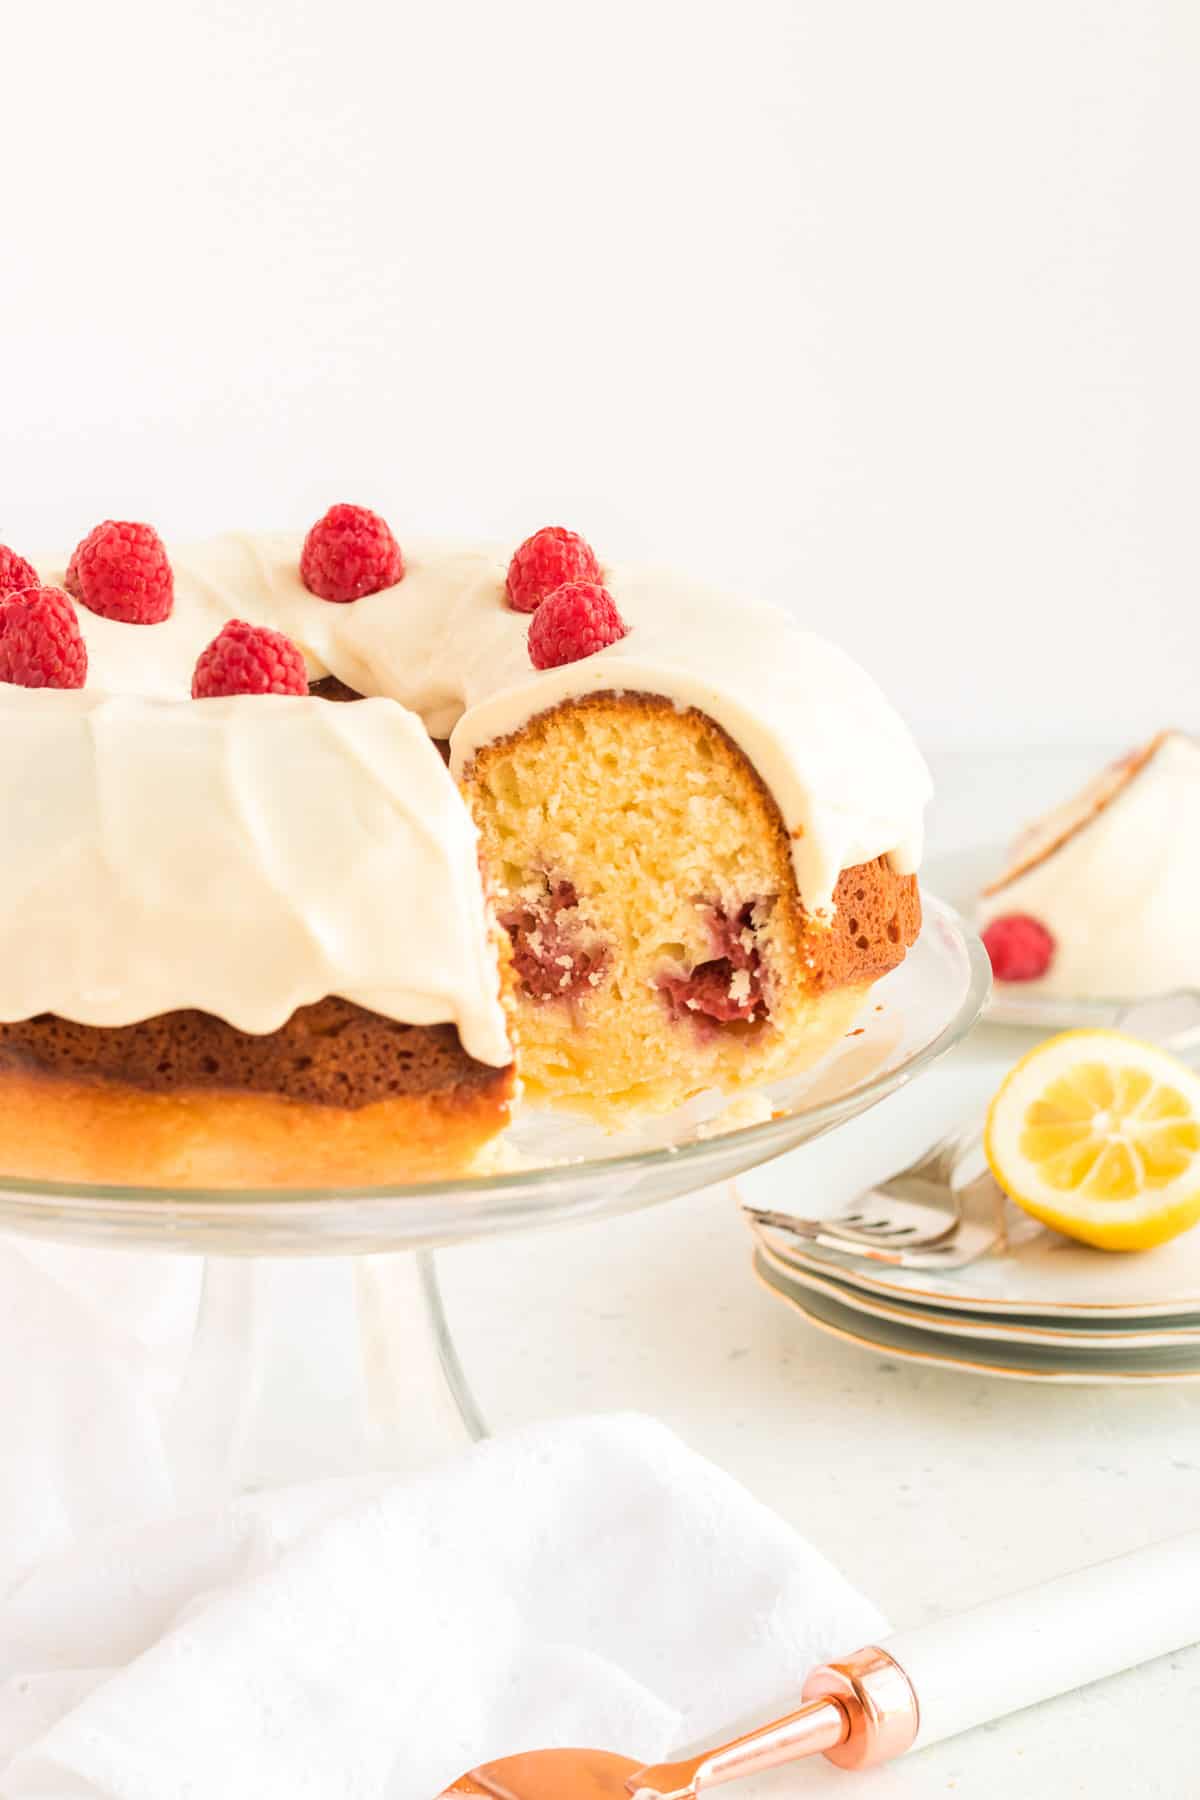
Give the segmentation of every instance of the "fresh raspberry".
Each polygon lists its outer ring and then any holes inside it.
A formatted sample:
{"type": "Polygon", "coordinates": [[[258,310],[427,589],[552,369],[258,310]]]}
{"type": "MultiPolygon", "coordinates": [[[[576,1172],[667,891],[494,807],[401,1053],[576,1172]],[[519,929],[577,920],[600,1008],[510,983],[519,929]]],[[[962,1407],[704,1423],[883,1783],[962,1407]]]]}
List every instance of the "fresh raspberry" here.
{"type": "Polygon", "coordinates": [[[330,602],[346,603],[393,586],[401,580],[405,572],[401,549],[385,520],[367,508],[344,503],[332,506],[307,534],[301,554],[300,573],[305,586],[316,595],[330,602]]]}
{"type": "Polygon", "coordinates": [[[39,587],[39,576],[28,561],[4,545],[0,544],[0,595],[20,589],[39,587]]]}
{"type": "Polygon", "coordinates": [[[33,688],[79,689],[85,685],[88,660],[75,609],[67,595],[58,589],[35,586],[9,593],[0,603],[0,681],[33,688]]]}
{"type": "Polygon", "coordinates": [[[512,556],[508,569],[506,585],[509,603],[513,610],[529,613],[534,612],[544,598],[568,582],[600,583],[601,570],[597,559],[589,544],[579,535],[560,526],[548,526],[540,529],[522,543],[512,556]]]}
{"type": "Polygon", "coordinates": [[[982,940],[988,952],[996,978],[1002,981],[1015,982],[1033,980],[1045,974],[1053,959],[1056,948],[1055,939],[1042,923],[1030,915],[1012,914],[999,917],[992,921],[982,933],[982,940]]]}
{"type": "Polygon", "coordinates": [[[583,659],[626,636],[628,629],[608,591],[595,583],[573,582],[563,585],[541,602],[531,621],[528,634],[528,647],[531,660],[537,669],[547,669],[583,659]]]}
{"type": "Polygon", "coordinates": [[[293,641],[281,633],[234,619],[226,624],[197,660],[192,683],[192,698],[199,699],[245,694],[307,695],[309,688],[307,672],[302,653],[293,641]]]}
{"type": "Polygon", "coordinates": [[[66,590],[91,611],[113,620],[135,624],[150,624],[164,621],[172,613],[174,594],[172,570],[162,541],[155,530],[148,524],[108,520],[94,528],[74,550],[65,579],[66,590]]]}

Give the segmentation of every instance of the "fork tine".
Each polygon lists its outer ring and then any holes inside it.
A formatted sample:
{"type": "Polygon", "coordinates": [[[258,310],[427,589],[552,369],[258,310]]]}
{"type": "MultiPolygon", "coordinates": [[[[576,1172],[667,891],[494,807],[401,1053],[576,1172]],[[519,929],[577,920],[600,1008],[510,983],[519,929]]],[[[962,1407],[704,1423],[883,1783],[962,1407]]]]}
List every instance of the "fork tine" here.
{"type": "Polygon", "coordinates": [[[888,1244],[907,1251],[936,1247],[952,1240],[963,1222],[962,1197],[951,1185],[954,1169],[980,1128],[975,1121],[946,1133],[912,1163],[858,1197],[852,1207],[831,1218],[803,1218],[778,1210],[747,1206],[743,1209],[757,1224],[790,1232],[808,1241],[849,1251],[877,1249],[881,1253],[888,1244]],[[904,1219],[903,1207],[918,1215],[904,1219]]]}

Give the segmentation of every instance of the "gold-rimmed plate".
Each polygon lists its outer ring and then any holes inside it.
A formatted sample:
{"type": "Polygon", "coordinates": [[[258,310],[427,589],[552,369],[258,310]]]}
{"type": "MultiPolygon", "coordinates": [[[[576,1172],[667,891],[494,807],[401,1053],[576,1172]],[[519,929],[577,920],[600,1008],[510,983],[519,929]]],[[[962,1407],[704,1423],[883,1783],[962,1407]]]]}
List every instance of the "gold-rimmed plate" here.
{"type": "MultiPolygon", "coordinates": [[[[780,1229],[756,1227],[773,1258],[787,1267],[832,1279],[878,1299],[995,1319],[1013,1318],[1056,1322],[1063,1326],[1170,1321],[1200,1324],[1200,1227],[1152,1250],[1128,1254],[1107,1253],[1074,1242],[1037,1223],[1010,1204],[1004,1207],[1002,1240],[992,1252],[960,1269],[900,1268],[825,1249],[814,1250],[807,1242],[780,1229]]],[[[787,1156],[736,1177],[735,1190],[740,1201],[759,1210],[810,1214],[817,1210],[795,1158],[787,1156]]]]}
{"type": "Polygon", "coordinates": [[[1126,1350],[1194,1347],[1200,1356],[1200,1319],[1163,1320],[1146,1325],[1138,1318],[1088,1319],[1060,1324],[1056,1320],[957,1312],[927,1303],[878,1297],[839,1280],[832,1275],[792,1265],[774,1254],[762,1233],[756,1231],[758,1253],[791,1285],[797,1285],[868,1317],[956,1339],[1047,1348],[1126,1350]]]}
{"type": "Polygon", "coordinates": [[[1153,1348],[1089,1348],[1086,1340],[1077,1346],[1018,1343],[996,1339],[956,1339],[910,1325],[857,1312],[829,1295],[801,1285],[759,1248],[754,1253],[754,1270],[767,1291],[823,1333],[892,1359],[986,1377],[1064,1385],[1174,1385],[1200,1382],[1200,1349],[1194,1346],[1153,1348]]]}

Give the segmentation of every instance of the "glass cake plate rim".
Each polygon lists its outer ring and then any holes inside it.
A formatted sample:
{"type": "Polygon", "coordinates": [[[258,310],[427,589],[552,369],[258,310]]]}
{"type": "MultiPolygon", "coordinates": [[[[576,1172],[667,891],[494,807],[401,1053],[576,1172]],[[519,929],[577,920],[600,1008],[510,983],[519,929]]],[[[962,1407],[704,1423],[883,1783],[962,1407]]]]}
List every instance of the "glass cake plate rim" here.
{"type": "Polygon", "coordinates": [[[772,1116],[746,1124],[720,1124],[720,1112],[731,1104],[715,1098],[716,1118],[689,1124],[687,1136],[622,1149],[631,1132],[608,1134],[615,1148],[608,1154],[557,1157],[527,1166],[430,1181],[297,1188],[171,1187],[34,1180],[0,1175],[0,1228],[93,1242],[116,1239],[221,1254],[278,1250],[327,1253],[430,1247],[488,1234],[625,1211],[699,1189],[795,1147],[866,1110],[898,1088],[961,1040],[984,1012],[991,985],[990,963],[977,934],[955,909],[923,889],[924,923],[904,962],[870,989],[871,1027],[883,1015],[888,1029],[908,1029],[923,997],[932,1009],[912,1041],[862,1079],[806,1105],[803,1097],[848,1053],[845,1044],[801,1078],[796,1101],[779,1109],[781,1083],[746,1092],[775,1104],[772,1116]],[[632,1192],[628,1185],[648,1176],[654,1192],[632,1192]],[[279,1223],[254,1244],[255,1227],[279,1223]],[[354,1211],[363,1223],[337,1228],[354,1211]],[[330,1229],[314,1227],[324,1217],[330,1229]]]}

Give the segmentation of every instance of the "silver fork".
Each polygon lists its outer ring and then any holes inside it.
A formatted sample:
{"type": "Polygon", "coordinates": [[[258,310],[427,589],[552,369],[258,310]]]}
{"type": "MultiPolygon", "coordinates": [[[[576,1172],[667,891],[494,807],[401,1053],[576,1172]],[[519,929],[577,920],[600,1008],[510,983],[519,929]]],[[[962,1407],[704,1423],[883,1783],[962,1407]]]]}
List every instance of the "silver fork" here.
{"type": "Polygon", "coordinates": [[[825,1235],[823,1227],[816,1237],[793,1231],[791,1215],[745,1207],[755,1239],[769,1258],[787,1267],[823,1268],[837,1275],[864,1261],[899,1268],[945,1272],[962,1269],[1008,1241],[1007,1202],[987,1169],[956,1190],[952,1203],[949,1189],[945,1198],[958,1208],[959,1223],[949,1235],[915,1247],[850,1242],[825,1235]]]}
{"type": "Polygon", "coordinates": [[[977,1121],[965,1128],[960,1126],[937,1141],[908,1167],[859,1195],[850,1209],[833,1218],[811,1219],[776,1210],[746,1205],[743,1209],[756,1224],[781,1230],[827,1248],[862,1254],[930,1249],[954,1237],[963,1222],[963,1192],[954,1186],[952,1177],[957,1164],[978,1134],[977,1121]]]}
{"type": "MultiPolygon", "coordinates": [[[[827,1219],[809,1219],[781,1211],[744,1205],[743,1210],[754,1223],[823,1248],[888,1263],[946,1267],[975,1260],[1003,1236],[1003,1198],[991,1177],[985,1174],[962,1187],[952,1180],[957,1165],[981,1139],[984,1121],[982,1115],[938,1140],[911,1165],[860,1195],[849,1210],[827,1219]],[[966,1219],[968,1199],[973,1213],[982,1205],[992,1224],[966,1219]]],[[[1104,1017],[1089,1017],[1088,1023],[1113,1026],[1158,1042],[1192,1064],[1200,1060],[1200,992],[1185,991],[1124,1005],[1105,1003],[1104,1017]]]]}

